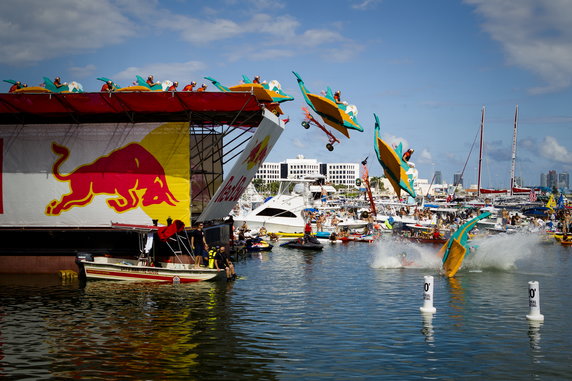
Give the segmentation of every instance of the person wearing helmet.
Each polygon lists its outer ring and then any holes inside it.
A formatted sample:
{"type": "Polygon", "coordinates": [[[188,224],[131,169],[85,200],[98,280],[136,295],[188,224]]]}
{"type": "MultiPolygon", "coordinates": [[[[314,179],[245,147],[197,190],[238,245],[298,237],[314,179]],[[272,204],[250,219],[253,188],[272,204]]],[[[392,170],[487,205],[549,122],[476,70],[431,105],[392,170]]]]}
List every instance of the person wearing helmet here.
{"type": "Polygon", "coordinates": [[[192,81],[190,84],[186,85],[183,89],[183,91],[193,91],[194,87],[196,86],[196,82],[192,81]]]}
{"type": "Polygon", "coordinates": [[[341,92],[342,91],[338,90],[334,93],[334,99],[336,104],[340,104],[342,103],[341,98],[341,92]]]}
{"type": "Polygon", "coordinates": [[[61,87],[65,85],[61,83],[61,80],[59,76],[54,79],[53,83],[56,88],[60,88],[61,87]]]}
{"type": "Polygon", "coordinates": [[[115,89],[115,87],[112,81],[110,80],[104,83],[100,91],[103,92],[113,92],[115,89]]]}
{"type": "Polygon", "coordinates": [[[153,75],[149,75],[146,81],[147,85],[149,85],[149,87],[152,87],[156,85],[160,85],[160,82],[154,82],[154,77],[153,75]]]}
{"type": "Polygon", "coordinates": [[[260,75],[259,77],[258,75],[254,77],[253,82],[255,84],[260,84],[260,75]]]}
{"type": "Polygon", "coordinates": [[[203,83],[199,89],[197,89],[197,92],[204,92],[206,90],[207,86],[207,85],[203,83]]]}
{"type": "Polygon", "coordinates": [[[414,150],[410,148],[403,154],[402,159],[407,162],[408,162],[414,152],[414,150]]]}
{"type": "Polygon", "coordinates": [[[176,81],[172,83],[174,84],[170,86],[167,91],[177,91],[178,82],[176,81]]]}
{"type": "Polygon", "coordinates": [[[9,91],[10,93],[21,88],[22,88],[21,82],[19,81],[18,81],[10,87],[9,91]]]}

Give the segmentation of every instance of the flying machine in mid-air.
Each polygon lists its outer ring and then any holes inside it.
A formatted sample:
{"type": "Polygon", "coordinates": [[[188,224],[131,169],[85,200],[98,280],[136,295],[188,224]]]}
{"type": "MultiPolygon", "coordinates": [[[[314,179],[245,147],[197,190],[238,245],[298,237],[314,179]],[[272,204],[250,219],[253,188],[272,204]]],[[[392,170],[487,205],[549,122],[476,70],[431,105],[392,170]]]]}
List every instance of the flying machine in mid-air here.
{"type": "Polygon", "coordinates": [[[278,115],[284,114],[279,105],[280,103],[293,100],[293,97],[283,92],[280,84],[277,80],[273,80],[267,83],[265,82],[259,83],[259,76],[255,77],[255,81],[250,80],[247,76],[243,75],[242,83],[228,88],[215,79],[210,77],[204,77],[220,90],[224,92],[252,92],[258,101],[266,106],[271,111],[278,115]]]}
{"type": "Polygon", "coordinates": [[[416,171],[411,163],[407,161],[411,155],[412,150],[408,150],[404,155],[401,142],[394,148],[380,138],[380,124],[378,116],[374,114],[375,120],[374,143],[374,147],[378,160],[383,168],[385,175],[389,180],[399,198],[402,189],[415,199],[416,195],[413,184],[416,171]]]}
{"type": "MultiPolygon", "coordinates": [[[[349,138],[349,129],[355,130],[363,132],[363,129],[357,120],[357,107],[354,105],[348,105],[347,102],[342,102],[335,97],[330,87],[328,87],[324,95],[320,95],[309,92],[299,74],[295,72],[292,73],[297,77],[298,84],[306,102],[310,108],[322,118],[323,122],[349,138]]],[[[305,115],[305,119],[302,123],[304,128],[308,128],[312,125],[316,126],[326,133],[329,141],[326,146],[328,150],[333,151],[333,144],[340,142],[328,129],[313,116],[307,108],[303,108],[305,115]]]]}

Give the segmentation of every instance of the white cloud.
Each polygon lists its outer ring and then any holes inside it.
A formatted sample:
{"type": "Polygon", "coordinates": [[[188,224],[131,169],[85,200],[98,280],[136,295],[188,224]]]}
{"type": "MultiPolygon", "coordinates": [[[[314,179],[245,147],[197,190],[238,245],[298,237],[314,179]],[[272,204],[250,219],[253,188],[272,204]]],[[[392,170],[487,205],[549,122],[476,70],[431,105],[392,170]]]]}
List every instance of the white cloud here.
{"type": "Polygon", "coordinates": [[[546,136],[543,141],[540,147],[540,152],[542,156],[551,160],[562,163],[568,164],[572,164],[572,152],[568,151],[566,147],[562,146],[556,138],[551,136],[546,136]]]}
{"type": "Polygon", "coordinates": [[[92,1],[86,0],[67,1],[63,0],[20,0],[0,2],[0,44],[3,52],[0,58],[0,64],[20,65],[25,64],[33,64],[47,59],[100,48],[107,45],[120,43],[135,33],[136,26],[119,12],[118,8],[107,0],[92,1]]]}
{"type": "Polygon", "coordinates": [[[361,0],[361,1],[352,5],[353,10],[354,9],[361,10],[367,10],[371,9],[381,2],[381,0],[361,0]]]}
{"type": "Polygon", "coordinates": [[[86,78],[92,76],[96,71],[96,66],[92,64],[88,64],[88,65],[81,67],[72,67],[69,69],[70,73],[73,78],[86,78]]]}
{"type": "Polygon", "coordinates": [[[389,134],[382,134],[382,140],[383,140],[391,146],[394,147],[402,143],[403,151],[404,152],[409,148],[409,144],[407,140],[401,137],[399,137],[389,134]]]}
{"type": "Polygon", "coordinates": [[[294,138],[292,141],[292,145],[293,145],[297,148],[305,148],[306,146],[306,145],[303,141],[298,138],[294,138]]]}
{"type": "Polygon", "coordinates": [[[431,163],[433,162],[432,155],[430,151],[424,148],[424,149],[421,150],[418,155],[416,153],[417,159],[417,161],[420,163],[431,163]]]}
{"type": "Polygon", "coordinates": [[[148,75],[153,75],[156,81],[163,81],[165,80],[178,81],[180,85],[183,85],[194,80],[198,83],[199,72],[203,71],[207,67],[204,63],[197,61],[190,61],[186,62],[162,63],[154,63],[149,65],[138,67],[129,67],[120,72],[113,75],[112,78],[118,81],[130,81],[124,86],[128,86],[136,79],[136,75],[139,75],[146,79],[148,75]]]}
{"type": "Polygon", "coordinates": [[[543,93],[564,89],[572,86],[572,35],[572,0],[521,0],[517,2],[502,0],[465,0],[465,2],[474,5],[477,13],[483,17],[483,29],[502,45],[507,55],[508,63],[534,72],[546,82],[545,86],[530,89],[530,93],[543,93]]]}

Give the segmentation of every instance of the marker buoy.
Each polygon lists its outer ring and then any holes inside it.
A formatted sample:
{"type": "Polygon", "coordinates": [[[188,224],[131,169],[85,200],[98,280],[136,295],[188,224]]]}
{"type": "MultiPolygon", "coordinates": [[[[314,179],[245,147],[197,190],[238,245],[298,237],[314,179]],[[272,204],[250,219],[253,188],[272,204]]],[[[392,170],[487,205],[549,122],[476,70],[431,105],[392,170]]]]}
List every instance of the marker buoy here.
{"type": "Polygon", "coordinates": [[[544,316],[540,312],[539,284],[538,281],[529,281],[528,284],[529,306],[529,314],[525,317],[530,321],[544,321],[544,316]]]}
{"type": "Polygon", "coordinates": [[[433,276],[424,276],[423,301],[423,306],[419,308],[422,313],[429,313],[431,314],[436,312],[436,308],[433,305],[433,276]]]}

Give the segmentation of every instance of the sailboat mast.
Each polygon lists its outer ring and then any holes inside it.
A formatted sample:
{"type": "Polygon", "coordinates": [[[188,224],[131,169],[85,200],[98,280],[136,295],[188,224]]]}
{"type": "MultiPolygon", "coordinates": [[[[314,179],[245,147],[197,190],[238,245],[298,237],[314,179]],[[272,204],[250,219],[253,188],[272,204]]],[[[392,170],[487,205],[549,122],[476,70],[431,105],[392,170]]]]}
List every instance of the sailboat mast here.
{"type": "Polygon", "coordinates": [[[485,106],[483,106],[482,109],[481,123],[480,130],[480,148],[479,152],[478,169],[477,190],[477,196],[480,197],[481,193],[481,172],[482,164],[483,148],[484,122],[485,110],[485,106]]]}
{"type": "Polygon", "coordinates": [[[516,158],[517,136],[518,111],[518,105],[516,105],[514,123],[513,139],[512,150],[512,163],[511,167],[510,186],[510,195],[512,196],[514,193],[514,187],[516,186],[515,181],[515,174],[516,158]]]}

